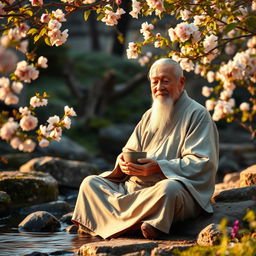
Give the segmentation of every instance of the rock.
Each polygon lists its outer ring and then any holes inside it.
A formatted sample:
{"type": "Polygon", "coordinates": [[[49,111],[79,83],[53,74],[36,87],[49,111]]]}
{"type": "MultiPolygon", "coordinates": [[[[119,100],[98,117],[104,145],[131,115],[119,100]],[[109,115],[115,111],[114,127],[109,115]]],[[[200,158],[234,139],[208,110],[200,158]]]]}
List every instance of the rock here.
{"type": "Polygon", "coordinates": [[[78,226],[77,226],[73,224],[74,225],[71,225],[66,228],[66,232],[71,233],[77,233],[78,231],[78,226]]]}
{"type": "Polygon", "coordinates": [[[10,195],[12,202],[12,207],[19,207],[41,203],[51,201],[55,201],[58,196],[58,185],[55,179],[50,175],[45,173],[39,172],[31,172],[27,173],[16,171],[8,171],[4,172],[0,172],[0,189],[6,192],[10,195]]]}
{"type": "Polygon", "coordinates": [[[83,161],[88,160],[90,159],[90,155],[88,151],[83,147],[77,143],[65,136],[62,136],[61,141],[59,142],[55,141],[51,141],[50,145],[48,147],[44,148],[39,148],[40,154],[47,156],[59,157],[65,159],[83,161]]]}
{"type": "Polygon", "coordinates": [[[55,201],[51,202],[35,205],[29,207],[23,208],[19,213],[23,215],[28,214],[38,211],[46,211],[54,215],[59,216],[60,216],[71,211],[72,210],[70,206],[67,202],[63,201],[55,201]]]}
{"type": "Polygon", "coordinates": [[[10,154],[5,154],[4,157],[8,162],[2,167],[5,169],[9,169],[11,168],[16,170],[17,169],[22,165],[24,164],[31,159],[31,153],[16,153],[18,152],[10,154]]]}
{"type": "Polygon", "coordinates": [[[4,191],[0,191],[0,217],[3,217],[8,215],[9,213],[9,211],[11,203],[11,199],[9,195],[5,192],[4,191]]]}
{"type": "Polygon", "coordinates": [[[71,213],[68,213],[62,216],[59,221],[66,224],[71,225],[74,223],[70,220],[72,220],[73,212],[69,212],[71,213]]]}
{"type": "Polygon", "coordinates": [[[253,165],[244,170],[240,173],[240,187],[256,185],[256,165],[253,165]]]}
{"type": "Polygon", "coordinates": [[[99,174],[100,172],[92,165],[85,162],[69,160],[59,158],[49,157],[38,157],[40,158],[35,158],[31,160],[25,164],[20,167],[20,171],[26,173],[24,172],[37,171],[42,172],[49,173],[58,181],[59,185],[67,186],[69,187],[78,188],[85,177],[92,174],[99,174]]]}
{"type": "Polygon", "coordinates": [[[152,249],[158,246],[158,244],[159,243],[133,239],[115,239],[108,241],[103,241],[84,244],[82,247],[81,246],[78,252],[79,255],[89,256],[102,255],[122,255],[130,253],[138,252],[143,250],[149,253],[150,253],[152,249]]]}
{"type": "Polygon", "coordinates": [[[232,226],[235,220],[241,220],[245,216],[247,208],[254,210],[256,210],[256,200],[246,200],[248,201],[232,202],[220,202],[213,204],[214,213],[212,214],[203,213],[199,216],[197,218],[176,223],[171,227],[171,231],[175,233],[190,236],[197,236],[201,230],[207,226],[212,223],[220,223],[223,218],[228,218],[228,226],[232,226]]]}
{"type": "Polygon", "coordinates": [[[100,143],[101,147],[100,147],[102,151],[108,154],[117,155],[119,154],[126,143],[132,132],[134,128],[134,126],[129,124],[116,124],[111,126],[105,127],[100,129],[99,138],[100,143]]]}
{"type": "Polygon", "coordinates": [[[38,211],[33,213],[32,213],[25,218],[19,225],[19,227],[22,231],[23,230],[31,232],[53,232],[57,231],[60,226],[60,224],[56,217],[49,213],[44,211],[38,211]]]}
{"type": "Polygon", "coordinates": [[[231,183],[233,184],[237,184],[237,186],[240,178],[240,173],[236,172],[234,173],[229,173],[224,176],[223,182],[227,184],[231,183]]]}
{"type": "Polygon", "coordinates": [[[186,246],[182,245],[173,245],[171,246],[157,247],[152,250],[150,256],[169,256],[174,254],[172,253],[174,249],[179,249],[179,251],[188,249],[188,248],[192,246],[193,245],[187,245],[189,246],[185,245],[186,246]]]}
{"type": "Polygon", "coordinates": [[[238,187],[237,183],[219,183],[215,185],[214,195],[213,196],[220,193],[221,192],[227,190],[233,189],[238,187]]]}
{"type": "Polygon", "coordinates": [[[37,252],[33,252],[31,253],[22,255],[25,256],[49,256],[49,254],[45,253],[37,252]]]}
{"type": "Polygon", "coordinates": [[[212,223],[206,227],[199,233],[197,241],[198,245],[205,246],[210,246],[217,245],[219,244],[222,233],[221,232],[219,229],[217,224],[212,223]]]}
{"type": "Polygon", "coordinates": [[[253,200],[256,196],[256,185],[252,186],[239,188],[230,189],[218,192],[215,192],[211,200],[213,201],[211,202],[231,202],[236,201],[234,202],[240,201],[253,200]]]}

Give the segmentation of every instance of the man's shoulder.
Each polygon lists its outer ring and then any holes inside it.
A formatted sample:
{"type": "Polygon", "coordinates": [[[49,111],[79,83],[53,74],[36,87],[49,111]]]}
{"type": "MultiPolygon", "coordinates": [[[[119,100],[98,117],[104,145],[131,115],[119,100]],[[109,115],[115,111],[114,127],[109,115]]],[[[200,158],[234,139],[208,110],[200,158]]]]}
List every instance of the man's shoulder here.
{"type": "Polygon", "coordinates": [[[201,104],[190,97],[187,98],[188,102],[186,109],[187,114],[191,115],[195,117],[195,116],[200,117],[204,117],[211,118],[209,111],[201,104]]]}

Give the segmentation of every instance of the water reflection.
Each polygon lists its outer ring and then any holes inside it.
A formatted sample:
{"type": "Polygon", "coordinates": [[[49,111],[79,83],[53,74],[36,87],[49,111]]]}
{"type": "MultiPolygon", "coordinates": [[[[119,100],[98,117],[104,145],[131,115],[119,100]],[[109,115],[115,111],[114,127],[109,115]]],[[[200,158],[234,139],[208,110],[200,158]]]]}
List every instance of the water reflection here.
{"type": "Polygon", "coordinates": [[[99,241],[99,238],[88,237],[80,234],[69,234],[65,232],[56,232],[52,233],[40,232],[23,232],[19,233],[0,233],[0,256],[14,256],[28,254],[36,251],[49,254],[58,251],[65,251],[67,252],[60,255],[77,255],[77,251],[83,244],[92,242],[99,241]]]}

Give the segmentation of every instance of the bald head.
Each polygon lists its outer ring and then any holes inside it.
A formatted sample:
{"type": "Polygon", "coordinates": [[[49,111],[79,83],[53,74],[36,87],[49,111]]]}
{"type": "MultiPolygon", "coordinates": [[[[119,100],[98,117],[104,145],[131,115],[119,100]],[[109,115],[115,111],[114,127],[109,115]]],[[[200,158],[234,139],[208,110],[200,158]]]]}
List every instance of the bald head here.
{"type": "Polygon", "coordinates": [[[159,65],[168,65],[172,68],[177,79],[180,79],[178,78],[183,77],[183,71],[180,66],[177,62],[169,58],[161,58],[154,62],[150,68],[149,73],[149,79],[151,76],[151,72],[153,69],[154,68],[159,65]]]}

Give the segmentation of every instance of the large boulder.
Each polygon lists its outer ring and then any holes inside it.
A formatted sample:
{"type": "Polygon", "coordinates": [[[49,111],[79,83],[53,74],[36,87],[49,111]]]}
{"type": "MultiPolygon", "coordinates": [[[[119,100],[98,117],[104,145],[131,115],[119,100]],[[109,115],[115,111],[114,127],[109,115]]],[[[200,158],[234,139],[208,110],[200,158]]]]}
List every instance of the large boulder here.
{"type": "Polygon", "coordinates": [[[39,172],[30,172],[28,173],[16,171],[6,171],[4,172],[0,172],[0,189],[6,192],[10,195],[12,202],[12,207],[18,207],[52,201],[56,200],[58,196],[58,185],[56,180],[50,175],[45,173],[39,172]]]}
{"type": "Polygon", "coordinates": [[[212,214],[203,213],[199,216],[197,218],[181,222],[176,223],[171,227],[171,231],[178,234],[182,234],[194,236],[197,236],[201,230],[212,223],[219,224],[223,218],[228,218],[228,226],[232,226],[235,220],[241,220],[245,215],[248,208],[256,211],[256,200],[246,200],[248,201],[232,202],[221,202],[213,204],[214,213],[212,214]]]}
{"type": "Polygon", "coordinates": [[[20,167],[20,171],[24,173],[30,172],[32,171],[49,173],[57,180],[60,185],[62,185],[74,188],[78,188],[85,177],[89,175],[95,174],[99,174],[99,171],[92,165],[88,163],[79,161],[67,160],[59,158],[49,157],[42,157],[38,158],[34,158],[25,164],[20,167]]]}
{"type": "Polygon", "coordinates": [[[39,211],[32,213],[25,218],[19,225],[19,228],[22,230],[33,232],[53,232],[57,231],[60,227],[61,226],[59,221],[58,221],[56,217],[49,213],[45,211],[39,211]]]}
{"type": "Polygon", "coordinates": [[[47,156],[51,156],[74,160],[84,161],[90,159],[90,155],[88,151],[83,147],[74,141],[65,136],[62,136],[61,141],[57,142],[58,141],[51,141],[50,145],[48,147],[42,148],[38,148],[39,153],[44,155],[47,156]]]}
{"type": "Polygon", "coordinates": [[[228,202],[252,200],[256,197],[256,185],[252,185],[254,186],[251,186],[239,188],[230,189],[217,192],[215,192],[211,200],[213,201],[211,202],[228,202]]]}
{"type": "Polygon", "coordinates": [[[240,187],[256,185],[256,165],[253,165],[244,170],[240,173],[240,187]]]}

